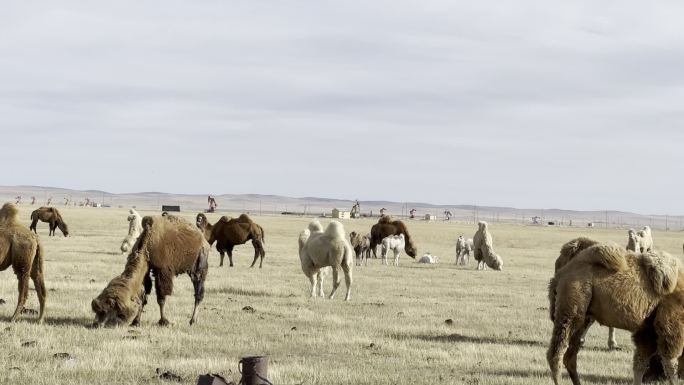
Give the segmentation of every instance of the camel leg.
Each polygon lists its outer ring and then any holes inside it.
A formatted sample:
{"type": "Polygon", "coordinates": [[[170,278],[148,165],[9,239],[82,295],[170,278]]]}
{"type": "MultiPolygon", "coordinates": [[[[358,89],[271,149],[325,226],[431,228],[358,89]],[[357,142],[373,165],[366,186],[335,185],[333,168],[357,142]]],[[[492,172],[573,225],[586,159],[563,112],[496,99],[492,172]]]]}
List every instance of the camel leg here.
{"type": "Polygon", "coordinates": [[[264,253],[263,248],[260,241],[258,240],[253,240],[252,243],[255,251],[254,258],[253,262],[250,268],[254,267],[255,264],[258,258],[261,257],[261,260],[259,268],[262,268],[264,253]]]}
{"type": "Polygon", "coordinates": [[[35,290],[37,294],[40,308],[39,311],[38,323],[42,323],[44,316],[45,309],[46,299],[47,294],[45,286],[44,279],[42,272],[38,266],[36,266],[38,260],[34,260],[34,265],[31,272],[31,277],[34,283],[35,290]]]}
{"type": "Polygon", "coordinates": [[[346,290],[345,301],[349,301],[351,298],[351,290],[353,278],[352,277],[352,269],[350,265],[346,264],[343,263],[341,266],[343,270],[345,277],[346,290]]]}
{"type": "Polygon", "coordinates": [[[157,298],[157,302],[159,306],[160,311],[160,315],[159,326],[169,326],[170,322],[166,318],[164,314],[165,299],[167,295],[172,294],[173,284],[173,276],[170,274],[162,272],[157,272],[155,278],[155,289],[157,298]]]}
{"type": "Polygon", "coordinates": [[[20,315],[23,309],[28,295],[29,275],[28,273],[24,273],[20,274],[17,274],[18,282],[18,299],[16,308],[14,313],[11,318],[10,322],[15,322],[20,315]]]}
{"type": "Polygon", "coordinates": [[[190,325],[193,325],[197,320],[198,315],[197,312],[199,305],[203,299],[204,293],[204,282],[199,273],[194,276],[191,275],[191,277],[194,289],[195,301],[193,310],[190,322],[190,325]]]}
{"type": "Polygon", "coordinates": [[[29,229],[33,231],[33,232],[37,234],[36,228],[37,224],[37,220],[32,220],[31,225],[30,223],[29,229]]]}
{"type": "Polygon", "coordinates": [[[580,381],[577,369],[577,356],[582,346],[581,341],[587,331],[593,323],[593,319],[586,318],[581,326],[572,336],[570,340],[569,346],[563,357],[563,364],[564,364],[573,384],[575,385],[579,385],[580,381]]]}
{"type": "Polygon", "coordinates": [[[331,292],[329,296],[330,299],[333,299],[335,293],[339,286],[341,282],[341,278],[339,275],[339,266],[334,266],[332,267],[333,277],[333,287],[331,292]]]}
{"type": "Polygon", "coordinates": [[[223,263],[225,255],[225,251],[221,250],[220,252],[219,250],[220,256],[220,267],[224,266],[223,265],[223,263]]]}
{"type": "Polygon", "coordinates": [[[608,346],[610,350],[615,350],[619,349],[619,347],[616,340],[615,334],[615,330],[613,327],[609,327],[608,346]]]}
{"type": "Polygon", "coordinates": [[[308,279],[309,278],[311,286],[310,295],[311,299],[315,297],[317,282],[318,282],[318,278],[316,273],[310,273],[312,274],[307,274],[308,279]]]}
{"type": "Polygon", "coordinates": [[[229,266],[231,267],[235,266],[233,265],[232,254],[233,248],[231,247],[226,250],[226,251],[228,255],[229,261],[229,266]]]}
{"type": "Polygon", "coordinates": [[[634,377],[633,382],[634,385],[641,385],[643,380],[644,375],[648,368],[651,355],[643,350],[644,349],[637,346],[634,353],[633,360],[633,373],[634,377]]]}
{"type": "Polygon", "coordinates": [[[259,247],[260,253],[260,264],[259,268],[262,268],[263,261],[265,257],[265,249],[263,244],[263,240],[259,240],[259,244],[260,248],[259,247]]]}
{"type": "Polygon", "coordinates": [[[394,252],[394,266],[398,266],[399,258],[399,252],[396,250],[392,251],[394,252]]]}
{"type": "Polygon", "coordinates": [[[322,271],[318,270],[320,271],[317,274],[317,275],[318,295],[322,298],[326,297],[325,296],[323,286],[323,276],[324,278],[322,271]]]}
{"type": "Polygon", "coordinates": [[[577,321],[571,318],[567,317],[563,319],[555,319],[551,340],[547,354],[547,360],[549,364],[553,381],[555,385],[560,385],[561,369],[561,359],[568,349],[571,336],[575,334],[574,332],[577,328],[577,321]]]}
{"type": "Polygon", "coordinates": [[[662,357],[662,363],[665,374],[669,384],[672,385],[676,385],[677,381],[676,382],[677,370],[677,364],[678,362],[676,358],[670,358],[662,357]]]}

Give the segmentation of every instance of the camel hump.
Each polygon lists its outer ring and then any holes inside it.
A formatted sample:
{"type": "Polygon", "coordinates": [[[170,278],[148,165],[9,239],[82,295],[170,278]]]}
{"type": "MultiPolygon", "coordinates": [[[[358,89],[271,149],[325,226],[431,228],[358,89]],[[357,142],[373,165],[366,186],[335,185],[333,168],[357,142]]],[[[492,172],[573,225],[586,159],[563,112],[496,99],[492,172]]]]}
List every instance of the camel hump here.
{"type": "Polygon", "coordinates": [[[0,221],[14,221],[16,218],[18,214],[18,210],[16,206],[14,204],[10,203],[5,203],[0,210],[0,221]]]}
{"type": "Polygon", "coordinates": [[[556,263],[555,269],[556,271],[562,267],[566,264],[582,251],[586,249],[599,243],[600,242],[584,237],[579,237],[568,242],[563,245],[560,252],[560,256],[557,258],[556,263]]]}
{"type": "Polygon", "coordinates": [[[625,257],[626,251],[617,245],[598,244],[590,247],[580,253],[577,259],[582,259],[588,262],[612,271],[621,271],[627,269],[627,262],[625,257]]]}
{"type": "Polygon", "coordinates": [[[218,220],[225,223],[228,223],[231,219],[232,221],[232,218],[228,216],[224,216],[226,215],[223,216],[218,220]]]}
{"type": "Polygon", "coordinates": [[[253,223],[253,222],[250,217],[246,214],[242,214],[238,217],[238,221],[245,223],[253,223]]]}
{"type": "Polygon", "coordinates": [[[318,220],[314,220],[308,224],[308,229],[310,232],[311,233],[316,233],[323,232],[323,228],[321,224],[318,220]]]}
{"type": "Polygon", "coordinates": [[[386,215],[384,215],[379,218],[378,223],[384,224],[388,224],[391,223],[392,220],[391,220],[390,216],[386,215]]]}
{"type": "Polygon", "coordinates": [[[325,235],[333,238],[340,239],[345,239],[345,234],[343,226],[340,222],[336,221],[331,221],[325,231],[325,235]]]}
{"type": "Polygon", "coordinates": [[[664,295],[672,293],[676,288],[678,277],[678,273],[681,267],[678,259],[673,257],[669,254],[664,252],[652,253],[654,252],[647,252],[640,255],[641,262],[644,267],[653,289],[657,294],[664,295]]]}

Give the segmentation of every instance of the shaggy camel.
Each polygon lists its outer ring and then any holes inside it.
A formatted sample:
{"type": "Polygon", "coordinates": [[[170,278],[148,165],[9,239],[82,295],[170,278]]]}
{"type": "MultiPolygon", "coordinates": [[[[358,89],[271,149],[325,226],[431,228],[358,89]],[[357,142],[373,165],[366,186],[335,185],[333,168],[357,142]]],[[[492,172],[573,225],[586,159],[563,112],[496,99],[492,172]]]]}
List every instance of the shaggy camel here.
{"type": "Polygon", "coordinates": [[[122,243],[120,248],[123,254],[132,250],[131,248],[135,243],[137,239],[142,232],[142,217],[138,214],[136,210],[130,208],[127,219],[129,223],[129,228],[128,233],[122,242],[122,243]]]}
{"type": "MultiPolygon", "coordinates": [[[[683,283],[679,276],[680,262],[666,253],[647,253],[639,254],[611,245],[598,244],[583,250],[563,267],[559,269],[549,283],[550,312],[554,325],[547,357],[554,383],[560,384],[561,357],[574,385],[580,384],[577,368],[577,354],[581,346],[580,340],[594,320],[604,325],[636,332],[642,328],[659,303],[665,296],[674,292],[678,285],[683,283]]],[[[640,385],[648,363],[648,358],[641,355],[644,349],[639,345],[634,358],[634,383],[640,385]]],[[[675,334],[661,335],[657,342],[658,351],[679,342],[684,336],[675,334]]],[[[663,355],[662,363],[667,374],[673,373],[674,368],[671,356],[663,355]]],[[[659,319],[680,324],[676,313],[667,315],[664,309],[659,319]]]]}
{"type": "Polygon", "coordinates": [[[249,216],[245,214],[240,215],[237,219],[230,218],[226,216],[221,217],[214,225],[209,224],[205,215],[201,213],[196,216],[196,225],[203,233],[210,246],[216,241],[216,248],[220,255],[220,266],[223,266],[224,257],[226,252],[228,254],[230,266],[233,266],[232,254],[234,246],[243,244],[251,240],[255,251],[254,260],[250,267],[254,267],[257,260],[260,256],[260,263],[259,268],[262,268],[265,252],[264,248],[265,236],[263,228],[259,225],[251,220],[249,216]]]}
{"type": "Polygon", "coordinates": [[[355,232],[350,232],[350,242],[355,252],[356,258],[356,265],[358,266],[367,265],[367,261],[370,256],[370,234],[362,236],[355,232]]]}
{"type": "Polygon", "coordinates": [[[344,301],[349,301],[351,296],[353,257],[353,248],[345,236],[345,232],[342,224],[336,221],[331,221],[325,231],[321,231],[323,227],[315,220],[299,235],[300,260],[304,274],[309,278],[311,285],[311,297],[315,296],[317,286],[322,295],[322,278],[321,269],[331,266],[333,274],[333,288],[328,298],[332,299],[341,282],[339,274],[340,267],[344,272],[347,291],[344,301]]]}
{"type": "Polygon", "coordinates": [[[399,260],[399,256],[401,251],[405,249],[405,241],[404,234],[399,234],[386,237],[382,240],[381,245],[381,256],[383,265],[387,265],[387,255],[390,249],[392,250],[394,258],[393,266],[398,266],[399,260]]]}
{"type": "MultiPolygon", "coordinates": [[[[195,302],[190,322],[192,326],[197,320],[197,311],[204,295],[204,283],[208,269],[208,258],[210,246],[195,226],[178,217],[171,215],[166,216],[144,217],[142,221],[143,231],[133,248],[134,252],[145,258],[149,264],[149,269],[154,277],[154,284],[157,300],[160,310],[159,326],[170,325],[164,314],[164,309],[166,296],[171,295],[173,290],[173,277],[186,272],[190,276],[194,289],[195,302]]],[[[97,319],[112,319],[133,313],[137,305],[137,301],[128,301],[129,308],[123,310],[118,308],[118,301],[99,301],[97,311],[104,312],[97,319]]],[[[144,278],[145,291],[148,295],[152,287],[151,277],[147,273],[144,278]]],[[[135,279],[131,279],[131,288],[136,289],[132,283],[137,282],[137,274],[135,279]]],[[[121,289],[125,294],[131,289],[121,289]]],[[[132,289],[132,295],[136,295],[136,291],[132,289]]]]}
{"type": "Polygon", "coordinates": [[[31,212],[31,220],[30,229],[37,233],[36,228],[38,220],[49,223],[49,236],[54,236],[56,228],[59,228],[65,237],[69,235],[68,227],[57,208],[50,207],[41,207],[31,212]]]}
{"type": "MultiPolygon", "coordinates": [[[[560,254],[556,260],[554,274],[563,267],[579,253],[584,250],[599,243],[598,241],[583,237],[579,237],[568,242],[562,246],[560,254]]],[[[615,330],[613,327],[609,327],[608,345],[609,349],[613,350],[618,348],[615,336],[615,330]]],[[[583,346],[585,336],[583,335],[580,342],[583,346]]]]}
{"type": "Polygon", "coordinates": [[[149,265],[144,250],[134,250],[129,256],[123,273],[111,280],[103,292],[90,303],[95,316],[94,326],[98,327],[109,326],[139,326],[143,308],[146,302],[146,294],[151,288],[151,283],[148,279],[149,273],[149,265]],[[149,287],[144,286],[146,279],[149,287]]]}
{"type": "Polygon", "coordinates": [[[642,252],[649,251],[653,251],[653,241],[652,234],[651,230],[649,226],[645,226],[641,231],[637,232],[639,243],[640,251],[642,252]]]}
{"type": "Polygon", "coordinates": [[[634,229],[629,229],[628,232],[628,242],[626,248],[627,250],[637,252],[641,252],[639,242],[639,237],[634,229]]]}
{"type": "Polygon", "coordinates": [[[493,242],[492,237],[488,229],[488,224],[484,221],[480,221],[478,224],[478,229],[473,238],[474,259],[478,262],[477,270],[481,270],[486,269],[486,265],[495,270],[502,270],[503,266],[503,262],[500,256],[495,253],[493,249],[493,242]]]}
{"type": "Polygon", "coordinates": [[[11,265],[18,280],[18,299],[16,308],[10,320],[13,323],[21,314],[28,296],[29,286],[29,279],[33,280],[40,307],[38,319],[39,323],[43,321],[47,294],[44,281],[44,259],[41,246],[37,236],[17,220],[18,210],[15,205],[6,202],[0,210],[0,271],[6,270],[11,265]]]}
{"type": "Polygon", "coordinates": [[[401,220],[393,220],[388,216],[383,216],[379,218],[378,223],[372,226],[371,231],[371,235],[370,248],[372,251],[374,258],[377,258],[376,249],[377,245],[381,244],[382,240],[388,236],[395,235],[404,234],[405,238],[405,252],[411,257],[415,259],[417,252],[406,226],[401,220]]]}
{"type": "Polygon", "coordinates": [[[473,239],[465,239],[461,234],[456,243],[456,265],[467,265],[473,250],[473,239]]]}

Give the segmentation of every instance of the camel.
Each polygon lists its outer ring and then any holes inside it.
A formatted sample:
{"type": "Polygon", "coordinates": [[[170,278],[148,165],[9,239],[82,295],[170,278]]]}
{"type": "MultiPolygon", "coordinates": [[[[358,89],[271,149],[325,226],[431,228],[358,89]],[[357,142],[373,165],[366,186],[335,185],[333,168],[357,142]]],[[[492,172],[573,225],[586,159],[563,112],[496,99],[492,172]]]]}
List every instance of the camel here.
{"type": "MultiPolygon", "coordinates": [[[[196,227],[181,218],[171,215],[165,216],[145,216],[142,220],[143,231],[133,248],[133,252],[129,259],[130,264],[134,253],[140,254],[149,263],[149,270],[154,277],[154,284],[157,300],[160,310],[159,326],[165,326],[170,325],[164,314],[166,296],[171,295],[173,290],[173,278],[179,274],[188,273],[193,284],[195,300],[192,315],[190,321],[191,326],[197,321],[197,311],[204,295],[204,283],[208,269],[208,258],[210,246],[196,227]]],[[[132,299],[131,301],[98,301],[97,307],[93,306],[93,310],[101,312],[96,318],[102,320],[111,320],[117,318],[127,318],[133,313],[138,303],[132,299]],[[119,302],[128,304],[126,309],[119,309],[119,302]]],[[[131,294],[131,298],[137,295],[136,286],[139,275],[132,275],[126,289],[116,289],[118,297],[131,294]]],[[[152,279],[149,274],[145,274],[143,284],[147,295],[152,289],[152,279]]]]}
{"type": "MultiPolygon", "coordinates": [[[[581,346],[581,338],[595,320],[604,325],[636,332],[648,325],[647,321],[664,297],[674,292],[684,290],[684,280],[679,272],[681,268],[679,261],[667,254],[650,252],[637,254],[614,245],[595,244],[583,250],[558,270],[549,283],[550,314],[554,325],[547,357],[554,383],[558,385],[560,378],[561,357],[574,385],[580,384],[577,368],[577,354],[581,346]]],[[[684,338],[684,334],[661,334],[657,340],[657,350],[662,353],[662,363],[666,373],[672,381],[676,359],[681,353],[681,348],[674,359],[671,347],[677,346],[684,338]]],[[[644,342],[635,340],[637,347],[634,358],[634,384],[641,384],[650,356],[645,356],[644,342]]],[[[661,322],[682,323],[678,313],[667,313],[667,307],[656,316],[661,322]]],[[[677,303],[681,310],[684,301],[677,303]]]]}
{"type": "Polygon", "coordinates": [[[642,230],[638,231],[637,234],[639,242],[640,252],[650,251],[654,250],[653,249],[653,241],[651,229],[649,226],[644,226],[642,230]]]}
{"type": "Polygon", "coordinates": [[[398,266],[400,252],[405,249],[405,239],[404,234],[399,234],[386,237],[382,240],[381,245],[381,256],[383,265],[387,265],[387,255],[390,249],[392,250],[394,258],[393,266],[398,266]]]}
{"type": "Polygon", "coordinates": [[[351,296],[353,257],[353,250],[350,242],[346,239],[343,225],[339,222],[333,220],[323,232],[319,221],[314,220],[300,235],[298,240],[300,259],[304,274],[309,278],[311,285],[311,297],[315,297],[317,287],[322,297],[322,269],[329,266],[333,269],[333,288],[328,298],[332,299],[341,282],[339,274],[340,267],[345,274],[346,292],[345,301],[349,301],[351,296]]]}
{"type": "Polygon", "coordinates": [[[130,254],[122,274],[112,279],[102,293],[91,302],[91,307],[95,315],[94,327],[110,326],[139,326],[143,308],[146,302],[146,292],[151,289],[149,278],[149,264],[144,251],[139,248],[130,254]],[[148,289],[143,285],[148,279],[148,289]]]}
{"type": "Polygon", "coordinates": [[[57,208],[49,207],[41,207],[31,212],[31,224],[29,228],[36,233],[36,227],[38,220],[49,223],[49,236],[54,236],[56,228],[59,228],[66,238],[69,234],[68,228],[57,208]]]}
{"type": "Polygon", "coordinates": [[[382,241],[386,236],[404,234],[405,238],[405,252],[411,257],[415,259],[417,252],[407,228],[403,222],[399,220],[393,220],[388,216],[383,216],[379,218],[378,223],[372,226],[371,231],[371,236],[370,249],[372,250],[374,258],[377,258],[376,249],[377,245],[381,244],[382,241]]]}
{"type": "Polygon", "coordinates": [[[5,203],[0,210],[0,271],[4,271],[11,265],[18,280],[18,299],[16,308],[10,320],[12,322],[16,321],[23,309],[28,296],[29,286],[29,278],[33,280],[40,307],[38,319],[39,324],[43,321],[47,294],[44,281],[44,261],[43,250],[37,236],[17,220],[18,210],[14,204],[5,203]]]}
{"type": "Polygon", "coordinates": [[[350,242],[355,252],[356,258],[356,265],[361,266],[365,263],[367,266],[367,260],[370,256],[370,234],[362,236],[355,232],[350,232],[350,242]]]}
{"type": "Polygon", "coordinates": [[[628,242],[626,248],[628,250],[636,252],[641,252],[640,245],[639,237],[634,229],[629,229],[628,232],[628,242]]]}
{"type": "Polygon", "coordinates": [[[123,254],[130,251],[132,246],[134,245],[137,239],[142,232],[142,217],[138,214],[136,210],[130,208],[127,219],[129,223],[129,228],[128,233],[122,242],[120,248],[123,254]]]}
{"type": "Polygon", "coordinates": [[[465,239],[461,234],[456,243],[456,265],[466,265],[469,263],[471,252],[472,254],[474,244],[472,239],[465,239]]]}
{"type": "MultiPolygon", "coordinates": [[[[554,274],[563,267],[578,254],[582,251],[592,246],[599,244],[599,242],[585,237],[579,237],[568,242],[562,246],[560,254],[556,260],[554,274]]],[[[615,329],[609,326],[608,346],[610,350],[618,349],[618,345],[615,336],[615,329]]],[[[580,344],[584,346],[584,334],[581,338],[580,344]]],[[[589,328],[587,327],[587,332],[589,328]]]]}
{"type": "Polygon", "coordinates": [[[492,237],[488,229],[488,224],[484,221],[480,221],[478,224],[478,229],[473,238],[473,244],[474,258],[478,263],[477,270],[484,270],[488,266],[495,270],[502,270],[503,266],[503,262],[500,256],[495,253],[493,249],[493,242],[492,237]]]}
{"type": "Polygon", "coordinates": [[[251,240],[255,251],[254,260],[250,267],[254,267],[257,259],[261,258],[259,268],[262,268],[263,260],[265,256],[264,244],[265,242],[265,236],[263,228],[251,220],[249,216],[245,214],[240,215],[237,219],[233,219],[226,216],[221,217],[214,225],[209,224],[205,215],[200,212],[196,218],[196,225],[202,232],[211,246],[216,241],[216,248],[220,255],[220,266],[223,266],[224,257],[226,252],[228,254],[230,266],[233,267],[232,251],[235,246],[243,244],[251,240]]]}

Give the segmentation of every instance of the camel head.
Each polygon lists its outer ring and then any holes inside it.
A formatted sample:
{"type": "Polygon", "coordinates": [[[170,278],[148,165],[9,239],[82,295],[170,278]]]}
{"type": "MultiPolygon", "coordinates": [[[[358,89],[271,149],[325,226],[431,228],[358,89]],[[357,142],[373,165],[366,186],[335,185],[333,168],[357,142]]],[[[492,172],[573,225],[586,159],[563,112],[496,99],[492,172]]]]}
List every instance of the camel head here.
{"type": "Polygon", "coordinates": [[[417,251],[412,241],[410,241],[406,243],[405,248],[406,254],[415,259],[416,255],[417,255],[417,251]]]}
{"type": "Polygon", "coordinates": [[[104,293],[91,301],[91,307],[95,315],[95,319],[93,323],[93,327],[103,327],[126,326],[130,325],[138,310],[130,302],[126,303],[122,301],[113,293],[104,293]]]}
{"type": "Polygon", "coordinates": [[[492,253],[491,258],[493,263],[487,265],[491,268],[498,271],[504,270],[503,269],[503,261],[499,255],[492,253]]]}
{"type": "Polygon", "coordinates": [[[203,213],[199,213],[196,217],[196,226],[201,229],[204,229],[206,226],[208,222],[206,217],[203,213]]]}

